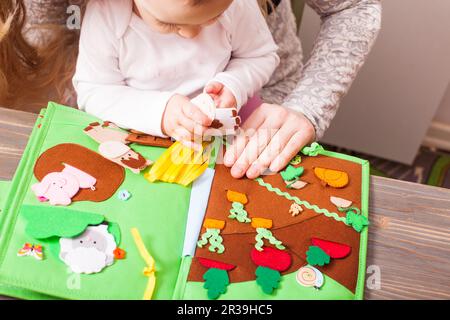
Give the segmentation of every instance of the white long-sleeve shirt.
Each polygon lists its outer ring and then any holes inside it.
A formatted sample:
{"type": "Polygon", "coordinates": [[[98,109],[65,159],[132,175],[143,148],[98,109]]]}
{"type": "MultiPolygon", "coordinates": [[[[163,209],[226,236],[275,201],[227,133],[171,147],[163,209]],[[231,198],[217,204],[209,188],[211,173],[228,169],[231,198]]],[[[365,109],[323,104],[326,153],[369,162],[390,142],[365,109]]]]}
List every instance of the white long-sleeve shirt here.
{"type": "Polygon", "coordinates": [[[209,82],[216,81],[223,83],[235,96],[239,108],[268,82],[273,72],[279,63],[276,46],[265,20],[260,11],[256,0],[235,0],[216,23],[203,29],[195,39],[185,39],[175,34],[161,34],[151,29],[146,23],[133,13],[132,0],[92,0],[88,5],[82,26],[78,61],[73,83],[78,95],[79,108],[104,120],[112,121],[122,127],[135,129],[152,135],[163,136],[161,125],[163,114],[168,101],[175,93],[192,97],[202,91],[209,82]]]}

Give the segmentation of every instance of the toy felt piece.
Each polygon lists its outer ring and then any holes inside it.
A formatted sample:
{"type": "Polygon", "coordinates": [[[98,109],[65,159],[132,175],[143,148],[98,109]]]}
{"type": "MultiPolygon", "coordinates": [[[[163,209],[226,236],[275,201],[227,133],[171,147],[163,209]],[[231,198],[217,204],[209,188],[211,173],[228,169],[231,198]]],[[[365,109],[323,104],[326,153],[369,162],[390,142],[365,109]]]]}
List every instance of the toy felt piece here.
{"type": "MultiPolygon", "coordinates": [[[[114,195],[124,180],[125,176],[125,171],[122,167],[106,159],[97,153],[80,145],[68,143],[66,144],[59,144],[49,149],[42,153],[36,162],[34,168],[34,174],[38,181],[42,182],[46,176],[52,173],[60,173],[64,171],[64,175],[69,174],[76,177],[79,184],[83,187],[71,199],[72,202],[81,201],[103,202],[114,195]],[[75,168],[72,173],[69,167],[75,168]]],[[[47,201],[47,198],[41,197],[40,201],[47,201]]],[[[65,199],[64,203],[68,203],[67,199],[65,199]]]]}
{"type": "Polygon", "coordinates": [[[26,243],[19,251],[17,254],[19,257],[30,256],[31,256],[38,260],[42,260],[44,259],[43,248],[41,245],[35,245],[28,243],[26,243]]]}
{"type": "Polygon", "coordinates": [[[278,249],[283,250],[285,249],[281,241],[275,238],[272,233],[269,229],[272,228],[272,220],[268,219],[260,218],[253,218],[251,223],[252,227],[256,229],[257,234],[255,238],[256,241],[255,246],[256,250],[263,251],[264,241],[262,240],[266,239],[267,240],[278,249]]]}
{"type": "Polygon", "coordinates": [[[109,141],[100,144],[99,149],[99,153],[104,157],[109,160],[122,166],[125,168],[130,169],[133,173],[138,174],[152,164],[153,162],[144,158],[141,154],[133,150],[128,146],[120,142],[116,141],[109,141]]]}
{"type": "Polygon", "coordinates": [[[210,252],[215,252],[221,255],[225,251],[225,247],[223,245],[223,239],[220,235],[221,230],[223,230],[225,226],[225,221],[218,220],[212,219],[205,219],[204,225],[203,225],[206,230],[206,232],[202,234],[201,239],[197,242],[197,246],[202,249],[206,244],[210,244],[209,248],[208,248],[210,252]]]}
{"type": "Polygon", "coordinates": [[[324,186],[328,186],[336,188],[342,188],[348,185],[349,181],[349,177],[347,173],[343,171],[329,169],[317,167],[318,168],[314,168],[314,172],[317,178],[319,178],[324,186]]]}
{"type": "Polygon", "coordinates": [[[263,247],[261,251],[254,248],[251,252],[251,260],[258,266],[256,270],[256,279],[257,283],[262,289],[265,294],[273,294],[274,289],[278,288],[281,277],[280,272],[286,271],[291,266],[292,260],[290,255],[286,252],[281,250],[268,247],[263,247]]]}
{"type": "Polygon", "coordinates": [[[281,175],[289,189],[295,189],[299,190],[307,186],[308,183],[304,181],[299,180],[299,178],[303,175],[304,171],[304,167],[295,167],[291,165],[289,165],[285,170],[281,172],[281,175]]]}
{"type": "Polygon", "coordinates": [[[148,181],[153,182],[159,181],[171,183],[176,183],[185,186],[187,186],[203,174],[209,165],[209,159],[211,150],[206,142],[203,144],[202,149],[197,151],[186,147],[179,142],[176,142],[162,154],[149,171],[144,176],[148,181]]]}
{"type": "Polygon", "coordinates": [[[133,173],[138,174],[152,164],[153,162],[144,158],[141,154],[133,150],[127,145],[129,141],[127,142],[128,134],[110,122],[106,122],[102,125],[95,123],[91,124],[83,130],[84,132],[93,139],[100,144],[99,147],[99,153],[107,159],[125,168],[130,169],[133,173]]]}
{"type": "Polygon", "coordinates": [[[38,198],[40,202],[49,201],[51,205],[61,205],[66,206],[71,204],[73,197],[78,193],[80,189],[87,189],[95,190],[96,179],[88,174],[74,167],[64,163],[64,169],[60,172],[53,172],[46,175],[41,182],[35,184],[31,187],[33,191],[38,198]]]}
{"type": "Polygon", "coordinates": [[[301,152],[305,155],[307,156],[314,157],[318,156],[320,153],[324,151],[324,149],[321,145],[316,142],[314,142],[308,147],[304,147],[301,152]]]}
{"type": "Polygon", "coordinates": [[[246,195],[245,194],[229,190],[227,192],[227,198],[231,203],[232,201],[232,209],[230,210],[230,214],[228,217],[231,219],[235,219],[240,222],[243,223],[250,223],[251,219],[248,218],[248,214],[246,210],[244,209],[244,205],[248,203],[248,200],[246,195]]]}
{"type": "Polygon", "coordinates": [[[319,247],[315,246],[310,246],[306,254],[307,255],[307,259],[306,259],[309,264],[313,266],[323,266],[330,263],[330,256],[324,251],[319,247]]]}
{"type": "Polygon", "coordinates": [[[330,196],[330,202],[334,204],[335,206],[339,208],[343,208],[346,209],[351,207],[352,203],[352,201],[337,197],[330,196]]]}
{"type": "Polygon", "coordinates": [[[133,239],[140,254],[146,265],[143,272],[146,277],[148,277],[148,281],[147,286],[144,293],[143,300],[151,300],[153,295],[154,290],[156,285],[156,266],[155,261],[147,249],[137,228],[132,228],[131,231],[133,239]]]}
{"type": "Polygon", "coordinates": [[[215,103],[212,97],[209,94],[203,93],[191,100],[191,102],[195,105],[205,114],[212,120],[212,124],[209,130],[206,131],[205,136],[211,136],[234,135],[241,124],[241,120],[236,109],[230,108],[217,108],[215,103]]]}
{"type": "Polygon", "coordinates": [[[331,241],[321,239],[317,238],[312,238],[311,241],[312,244],[322,249],[326,254],[330,256],[330,258],[337,259],[341,259],[347,257],[351,252],[351,247],[345,244],[343,244],[331,241]]]}
{"type": "Polygon", "coordinates": [[[290,162],[290,165],[295,166],[296,166],[302,163],[302,157],[300,155],[296,155],[290,162]]]}
{"type": "Polygon", "coordinates": [[[303,208],[298,204],[297,203],[293,203],[290,208],[289,213],[294,217],[298,216],[299,214],[303,212],[303,208]]]}
{"type": "Polygon", "coordinates": [[[126,141],[130,143],[134,143],[139,145],[156,147],[169,148],[174,142],[172,139],[168,138],[162,138],[150,135],[140,132],[134,130],[130,130],[131,133],[127,136],[126,141]]]}
{"type": "Polygon", "coordinates": [[[89,274],[101,272],[104,268],[113,264],[114,260],[114,252],[117,247],[113,235],[108,232],[108,227],[105,225],[88,227],[81,235],[75,238],[60,238],[60,259],[68,265],[74,273],[80,273],[89,274]]]}
{"type": "Polygon", "coordinates": [[[207,289],[209,299],[217,299],[222,294],[226,293],[226,290],[229,283],[228,271],[234,270],[235,266],[230,264],[225,263],[205,258],[198,257],[197,259],[202,266],[203,266],[209,269],[204,273],[203,277],[204,281],[205,279],[204,288],[207,289]]]}
{"type": "Polygon", "coordinates": [[[309,265],[308,265],[299,269],[296,276],[296,279],[299,284],[305,287],[313,287],[317,289],[319,289],[323,286],[324,282],[324,277],[322,273],[317,269],[309,265]]]}

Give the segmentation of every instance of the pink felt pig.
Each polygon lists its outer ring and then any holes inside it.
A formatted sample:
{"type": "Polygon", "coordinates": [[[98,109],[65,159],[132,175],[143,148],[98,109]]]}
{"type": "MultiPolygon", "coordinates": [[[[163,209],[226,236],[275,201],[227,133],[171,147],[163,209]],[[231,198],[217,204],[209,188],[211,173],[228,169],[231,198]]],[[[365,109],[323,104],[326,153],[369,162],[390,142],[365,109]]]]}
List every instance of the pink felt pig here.
{"type": "Polygon", "coordinates": [[[42,180],[42,181],[33,185],[32,190],[39,199],[48,199],[51,205],[61,205],[66,206],[71,204],[73,197],[79,192],[80,188],[90,188],[95,191],[96,179],[84,172],[76,168],[66,164],[64,164],[65,167],[62,172],[55,172],[47,174],[42,180]]]}

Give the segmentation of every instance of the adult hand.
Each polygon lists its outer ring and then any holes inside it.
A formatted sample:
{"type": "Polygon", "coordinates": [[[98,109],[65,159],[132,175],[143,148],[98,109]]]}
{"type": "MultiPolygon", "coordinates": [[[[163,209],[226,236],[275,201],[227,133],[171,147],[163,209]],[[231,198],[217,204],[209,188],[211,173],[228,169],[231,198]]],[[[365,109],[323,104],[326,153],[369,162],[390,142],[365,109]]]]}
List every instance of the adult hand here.
{"type": "Polygon", "coordinates": [[[264,173],[268,169],[273,172],[280,172],[302,148],[315,140],[315,130],[312,124],[303,114],[278,105],[264,104],[257,108],[242,127],[240,132],[234,139],[232,145],[228,147],[224,159],[224,163],[227,167],[231,167],[231,173],[234,178],[240,178],[245,175],[250,179],[255,179],[264,173]]]}

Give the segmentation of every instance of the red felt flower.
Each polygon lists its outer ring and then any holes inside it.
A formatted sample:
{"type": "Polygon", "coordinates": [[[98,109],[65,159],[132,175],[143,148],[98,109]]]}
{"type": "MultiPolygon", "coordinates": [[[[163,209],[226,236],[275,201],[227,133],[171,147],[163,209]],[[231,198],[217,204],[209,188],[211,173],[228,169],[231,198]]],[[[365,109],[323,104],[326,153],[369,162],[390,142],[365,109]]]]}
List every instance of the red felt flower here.
{"type": "Polygon", "coordinates": [[[347,257],[350,253],[351,251],[351,247],[345,244],[342,244],[326,240],[316,238],[312,238],[311,241],[313,245],[318,247],[320,248],[327,254],[332,258],[336,259],[343,258],[347,257]]]}
{"type": "Polygon", "coordinates": [[[126,255],[126,253],[123,249],[117,248],[113,251],[113,252],[115,259],[120,260],[125,259],[126,255]]]}
{"type": "Polygon", "coordinates": [[[282,272],[286,270],[291,266],[292,260],[290,255],[285,251],[269,247],[264,247],[263,251],[259,251],[255,248],[252,249],[251,254],[251,258],[254,263],[259,266],[269,268],[277,271],[282,272]]]}
{"type": "Polygon", "coordinates": [[[234,265],[221,262],[205,258],[203,258],[197,257],[197,261],[198,260],[200,264],[209,269],[212,268],[228,271],[230,271],[234,269],[235,267],[234,265]]]}

